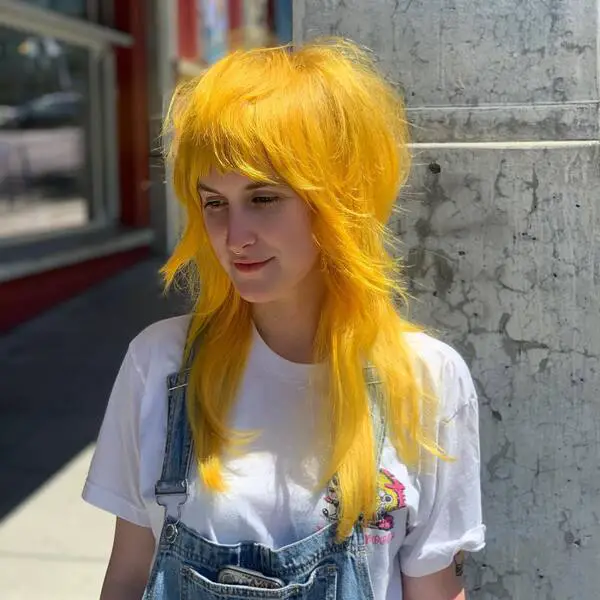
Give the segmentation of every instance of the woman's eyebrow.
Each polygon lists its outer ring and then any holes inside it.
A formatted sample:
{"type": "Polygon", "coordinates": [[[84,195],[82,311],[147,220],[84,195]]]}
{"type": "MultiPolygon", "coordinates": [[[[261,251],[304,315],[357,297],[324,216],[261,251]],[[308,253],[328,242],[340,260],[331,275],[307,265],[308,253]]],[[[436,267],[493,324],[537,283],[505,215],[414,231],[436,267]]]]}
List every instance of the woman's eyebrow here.
{"type": "Polygon", "coordinates": [[[245,188],[247,190],[253,190],[262,188],[267,187],[280,187],[279,185],[275,183],[265,182],[266,181],[260,182],[252,182],[248,184],[245,188]]]}
{"type": "MultiPolygon", "coordinates": [[[[244,189],[249,191],[262,188],[269,187],[284,187],[280,184],[263,181],[264,182],[251,182],[246,185],[244,189]]],[[[198,190],[217,194],[221,194],[219,191],[201,182],[198,182],[198,190]]]]}
{"type": "Polygon", "coordinates": [[[218,194],[220,194],[220,192],[206,185],[201,182],[198,182],[197,186],[199,191],[204,191],[213,193],[218,194]]]}

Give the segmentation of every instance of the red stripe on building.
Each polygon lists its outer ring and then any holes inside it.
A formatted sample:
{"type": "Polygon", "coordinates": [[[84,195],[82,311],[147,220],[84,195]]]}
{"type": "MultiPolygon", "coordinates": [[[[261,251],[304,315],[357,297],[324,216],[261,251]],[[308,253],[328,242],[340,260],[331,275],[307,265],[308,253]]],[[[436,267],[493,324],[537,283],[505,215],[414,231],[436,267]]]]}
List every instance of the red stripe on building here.
{"type": "Polygon", "coordinates": [[[0,332],[6,331],[24,322],[52,306],[69,299],[93,285],[150,256],[150,248],[146,246],[64,267],[34,275],[0,283],[0,332]]]}
{"type": "Polygon", "coordinates": [[[148,69],[146,27],[148,17],[147,10],[147,3],[136,0],[120,0],[114,3],[115,18],[115,27],[133,36],[134,42],[131,48],[116,48],[118,99],[118,126],[121,221],[123,225],[134,227],[144,227],[150,225],[149,185],[149,134],[148,69]]]}
{"type": "Polygon", "coordinates": [[[195,61],[199,55],[199,49],[198,45],[199,35],[198,27],[197,0],[178,0],[177,8],[178,12],[178,57],[183,60],[195,61]]]}

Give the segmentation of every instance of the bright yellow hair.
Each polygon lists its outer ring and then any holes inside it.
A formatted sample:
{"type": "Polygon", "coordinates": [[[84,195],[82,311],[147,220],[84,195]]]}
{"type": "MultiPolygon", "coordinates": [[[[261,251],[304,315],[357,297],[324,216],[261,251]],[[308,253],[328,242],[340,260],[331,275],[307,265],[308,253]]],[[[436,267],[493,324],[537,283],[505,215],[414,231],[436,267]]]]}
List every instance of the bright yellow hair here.
{"type": "Polygon", "coordinates": [[[424,447],[438,453],[424,420],[433,419],[430,402],[421,390],[410,350],[402,334],[416,329],[398,315],[394,300],[405,297],[389,247],[385,227],[410,168],[407,128],[402,100],[376,69],[369,54],[351,42],[335,38],[312,42],[298,48],[284,47],[234,52],[209,68],[205,73],[177,89],[166,124],[175,191],[188,216],[183,236],[162,271],[169,287],[184,273],[195,301],[187,349],[202,331],[202,342],[196,352],[190,377],[188,408],[202,480],[213,491],[226,489],[221,466],[223,452],[244,438],[244,432],[233,432],[227,424],[251,343],[251,308],[237,293],[214,253],[205,230],[197,188],[198,180],[214,169],[220,172],[237,172],[257,181],[284,181],[310,206],[313,216],[313,232],[321,253],[322,268],[326,271],[327,292],[314,344],[314,360],[326,363],[327,376],[320,389],[331,420],[332,451],[325,479],[338,475],[340,507],[339,538],[347,536],[360,514],[372,515],[377,502],[374,442],[363,368],[370,361],[382,382],[382,408],[387,417],[390,439],[406,464],[416,464],[424,447]]]}

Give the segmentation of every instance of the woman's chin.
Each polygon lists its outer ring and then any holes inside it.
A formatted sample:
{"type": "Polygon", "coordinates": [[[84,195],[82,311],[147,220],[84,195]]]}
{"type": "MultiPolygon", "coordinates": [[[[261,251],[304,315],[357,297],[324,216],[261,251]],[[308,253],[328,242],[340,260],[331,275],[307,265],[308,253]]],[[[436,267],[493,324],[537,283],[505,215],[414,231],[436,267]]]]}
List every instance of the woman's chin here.
{"type": "Polygon", "coordinates": [[[254,281],[252,284],[245,283],[245,284],[235,286],[238,293],[242,299],[249,303],[256,304],[269,303],[275,301],[282,296],[269,285],[261,285],[254,281]]]}

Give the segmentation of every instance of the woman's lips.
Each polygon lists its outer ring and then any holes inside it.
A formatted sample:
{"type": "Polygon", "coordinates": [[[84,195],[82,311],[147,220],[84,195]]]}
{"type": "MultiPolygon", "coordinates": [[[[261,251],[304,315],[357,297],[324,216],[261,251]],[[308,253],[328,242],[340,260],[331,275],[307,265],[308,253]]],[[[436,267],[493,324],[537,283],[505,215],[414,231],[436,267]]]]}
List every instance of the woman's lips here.
{"type": "Polygon", "coordinates": [[[269,263],[273,259],[271,258],[266,260],[253,262],[247,261],[235,261],[233,264],[235,268],[239,271],[244,273],[248,273],[257,271],[261,269],[269,263]]]}

